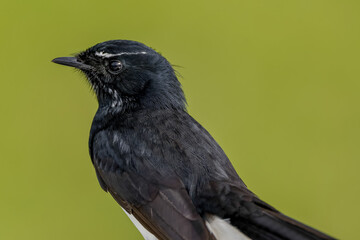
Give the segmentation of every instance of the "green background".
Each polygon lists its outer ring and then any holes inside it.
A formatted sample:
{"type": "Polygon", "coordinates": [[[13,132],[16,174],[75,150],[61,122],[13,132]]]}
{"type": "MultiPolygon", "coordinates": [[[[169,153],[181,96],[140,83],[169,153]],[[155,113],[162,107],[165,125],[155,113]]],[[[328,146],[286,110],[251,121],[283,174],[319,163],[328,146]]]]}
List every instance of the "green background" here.
{"type": "Polygon", "coordinates": [[[181,80],[188,100],[190,114],[203,124],[221,145],[248,186],[263,199],[290,216],[341,239],[360,239],[359,224],[360,108],[360,67],[360,1],[308,0],[281,1],[277,0],[189,1],[44,1],[2,1],[0,13],[1,134],[0,203],[0,239],[141,239],[139,234],[114,200],[99,187],[89,157],[87,144],[90,125],[98,104],[84,77],[74,70],[50,63],[51,59],[76,53],[102,41],[113,39],[130,39],[143,42],[159,51],[175,65],[182,76],[181,80]]]}

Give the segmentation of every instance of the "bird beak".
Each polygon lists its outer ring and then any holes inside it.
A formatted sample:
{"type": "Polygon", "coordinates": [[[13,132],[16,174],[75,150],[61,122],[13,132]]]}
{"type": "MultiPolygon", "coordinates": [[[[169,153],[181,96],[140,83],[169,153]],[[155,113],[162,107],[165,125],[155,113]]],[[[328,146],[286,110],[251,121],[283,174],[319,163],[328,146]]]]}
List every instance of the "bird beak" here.
{"type": "Polygon", "coordinates": [[[52,60],[52,62],[63,65],[68,66],[74,67],[79,69],[82,70],[90,70],[92,67],[81,62],[75,57],[60,57],[52,60]]]}

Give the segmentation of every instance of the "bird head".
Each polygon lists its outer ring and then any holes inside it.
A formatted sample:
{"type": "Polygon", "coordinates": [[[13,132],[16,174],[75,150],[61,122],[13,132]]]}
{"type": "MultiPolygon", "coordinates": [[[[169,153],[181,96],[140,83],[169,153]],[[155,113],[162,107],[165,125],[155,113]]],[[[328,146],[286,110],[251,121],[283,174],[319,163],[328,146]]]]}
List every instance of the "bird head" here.
{"type": "Polygon", "coordinates": [[[185,109],[185,98],[180,84],[170,63],[162,56],[154,50],[141,43],[127,40],[113,40],[100,43],[78,54],[74,57],[64,57],[56,58],[52,60],[55,63],[77,68],[85,74],[96,94],[101,107],[108,107],[125,110],[128,108],[176,108],[185,109]]]}

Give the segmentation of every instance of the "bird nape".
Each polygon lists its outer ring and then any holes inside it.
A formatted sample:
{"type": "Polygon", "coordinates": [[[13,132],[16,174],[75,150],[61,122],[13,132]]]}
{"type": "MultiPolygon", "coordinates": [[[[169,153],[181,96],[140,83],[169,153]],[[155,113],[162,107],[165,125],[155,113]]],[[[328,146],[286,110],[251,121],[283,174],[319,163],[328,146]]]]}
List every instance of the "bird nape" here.
{"type": "Polygon", "coordinates": [[[256,239],[271,240],[290,239],[294,240],[317,239],[335,239],[323,233],[288,217],[261,200],[247,188],[236,172],[222,149],[206,130],[187,113],[185,99],[181,86],[170,63],[156,51],[139,42],[124,40],[114,40],[98,44],[73,57],[54,58],[53,62],[79,69],[85,74],[96,94],[99,103],[99,107],[94,117],[90,132],[89,146],[91,159],[99,182],[104,191],[108,191],[130,217],[145,239],[201,240],[210,239],[224,240],[237,239],[256,239]]]}

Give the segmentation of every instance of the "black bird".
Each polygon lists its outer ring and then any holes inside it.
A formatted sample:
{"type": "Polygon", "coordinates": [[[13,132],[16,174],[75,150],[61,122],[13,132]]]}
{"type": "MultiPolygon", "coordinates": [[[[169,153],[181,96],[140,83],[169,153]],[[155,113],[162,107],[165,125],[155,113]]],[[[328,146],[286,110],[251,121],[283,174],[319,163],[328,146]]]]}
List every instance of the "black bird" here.
{"type": "Polygon", "coordinates": [[[124,40],[114,40],[100,43],[73,57],[65,57],[55,58],[52,62],[80,69],[85,74],[96,94],[100,106],[95,114],[90,133],[89,146],[90,154],[98,180],[103,190],[109,192],[125,211],[146,239],[200,240],[213,239],[221,240],[240,239],[278,240],[283,239],[301,240],[310,239],[335,239],[284,215],[274,208],[261,200],[247,188],[236,172],[222,149],[206,130],[187,113],[185,98],[180,84],[170,63],[156,51],[139,42],[124,40]]]}

